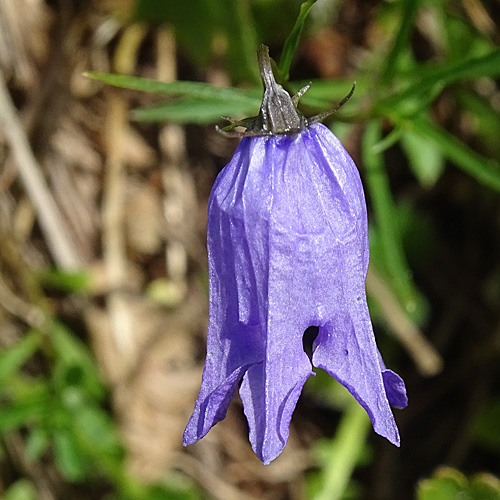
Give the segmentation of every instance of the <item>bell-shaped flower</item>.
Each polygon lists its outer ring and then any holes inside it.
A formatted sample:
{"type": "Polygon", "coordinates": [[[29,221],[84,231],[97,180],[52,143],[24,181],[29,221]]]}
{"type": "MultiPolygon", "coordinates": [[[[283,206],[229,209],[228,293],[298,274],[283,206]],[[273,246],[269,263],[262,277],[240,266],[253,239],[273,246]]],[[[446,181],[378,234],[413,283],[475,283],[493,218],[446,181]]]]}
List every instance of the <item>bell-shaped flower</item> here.
{"type": "Polygon", "coordinates": [[[399,446],[399,435],[390,405],[403,408],[407,403],[404,381],[396,374],[386,369],[377,348],[366,300],[365,283],[369,257],[366,205],[358,170],[339,140],[326,126],[297,115],[299,121],[286,128],[268,115],[279,113],[287,126],[287,109],[280,101],[279,110],[274,109],[275,92],[285,93],[295,111],[295,103],[273,79],[266,50],[260,49],[259,58],[266,92],[261,113],[245,136],[241,141],[232,159],[219,174],[213,187],[208,207],[209,315],[206,361],[199,396],[184,434],[184,445],[191,444],[202,438],[223,417],[238,386],[248,424],[252,448],[266,465],[279,455],[287,442],[291,417],[305,382],[313,373],[312,366],[323,369],[345,386],[368,413],[375,431],[399,446]],[[303,333],[310,325],[319,328],[310,358],[303,349],[303,333]]]}

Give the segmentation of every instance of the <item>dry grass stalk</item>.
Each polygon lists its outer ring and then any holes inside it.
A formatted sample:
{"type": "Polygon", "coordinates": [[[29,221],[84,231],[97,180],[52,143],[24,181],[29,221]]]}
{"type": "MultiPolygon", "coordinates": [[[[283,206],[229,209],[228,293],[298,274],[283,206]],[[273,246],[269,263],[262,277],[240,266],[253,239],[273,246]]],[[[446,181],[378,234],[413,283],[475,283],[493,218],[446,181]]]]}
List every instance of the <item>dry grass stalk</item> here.
{"type": "Polygon", "coordinates": [[[368,272],[366,285],[368,293],[376,300],[389,327],[395,336],[407,351],[414,361],[417,368],[422,375],[429,376],[437,375],[443,369],[443,360],[439,354],[414,323],[410,319],[401,306],[388,285],[370,265],[368,272]]]}
{"type": "Polygon", "coordinates": [[[82,269],[83,263],[67,228],[64,220],[57,206],[41,172],[41,168],[34,156],[27,138],[14,106],[2,75],[0,75],[0,124],[12,150],[21,179],[36,210],[41,226],[54,259],[61,268],[68,270],[82,269]]]}

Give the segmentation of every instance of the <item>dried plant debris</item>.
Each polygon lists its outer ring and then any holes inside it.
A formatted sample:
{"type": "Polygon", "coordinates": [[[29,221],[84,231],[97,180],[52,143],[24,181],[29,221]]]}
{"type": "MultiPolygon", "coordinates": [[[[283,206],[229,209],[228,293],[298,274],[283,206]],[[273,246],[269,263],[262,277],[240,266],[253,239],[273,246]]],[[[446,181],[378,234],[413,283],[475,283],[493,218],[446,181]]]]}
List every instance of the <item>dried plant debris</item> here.
{"type": "Polygon", "coordinates": [[[37,67],[46,59],[49,51],[48,28],[51,22],[51,17],[45,2],[41,0],[16,0],[15,2],[5,1],[0,2],[0,68],[8,79],[12,79],[15,85],[24,89],[33,89],[38,83],[37,67]]]}

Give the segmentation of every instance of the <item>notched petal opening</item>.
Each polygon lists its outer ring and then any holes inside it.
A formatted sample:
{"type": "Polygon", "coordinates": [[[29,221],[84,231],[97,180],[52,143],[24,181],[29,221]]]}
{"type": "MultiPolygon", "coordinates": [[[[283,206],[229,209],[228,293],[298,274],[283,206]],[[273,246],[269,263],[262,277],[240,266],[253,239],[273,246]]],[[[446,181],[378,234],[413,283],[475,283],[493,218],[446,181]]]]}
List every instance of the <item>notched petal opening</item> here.
{"type": "Polygon", "coordinates": [[[312,364],[312,357],[315,345],[314,344],[317,337],[319,333],[319,326],[314,326],[312,325],[305,329],[302,340],[303,349],[312,364]]]}

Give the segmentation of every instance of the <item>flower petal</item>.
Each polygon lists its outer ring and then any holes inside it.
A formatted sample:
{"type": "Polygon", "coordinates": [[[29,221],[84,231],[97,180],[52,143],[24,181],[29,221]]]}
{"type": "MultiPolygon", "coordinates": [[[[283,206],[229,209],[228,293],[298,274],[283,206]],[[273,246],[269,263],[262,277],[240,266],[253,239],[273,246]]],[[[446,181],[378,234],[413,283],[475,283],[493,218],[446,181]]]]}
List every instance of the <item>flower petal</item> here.
{"type": "MultiPolygon", "coordinates": [[[[260,330],[253,323],[258,322],[259,308],[256,299],[254,273],[247,264],[249,248],[246,236],[240,226],[234,224],[228,214],[219,209],[217,201],[214,197],[210,204],[207,242],[209,262],[209,324],[207,336],[207,354],[200,391],[195,407],[184,434],[184,445],[191,444],[202,438],[212,426],[224,418],[239,381],[250,366],[261,363],[263,358],[263,341],[260,330]]],[[[221,189],[223,195],[230,194],[221,189]]]]}
{"type": "Polygon", "coordinates": [[[401,409],[406,407],[408,403],[408,399],[406,393],[406,389],[405,384],[402,378],[390,369],[386,369],[382,371],[383,381],[387,397],[390,405],[396,408],[401,409]]]}
{"type": "Polygon", "coordinates": [[[207,341],[207,358],[199,397],[185,432],[184,443],[189,444],[203,437],[212,425],[223,418],[239,380],[243,377],[240,392],[250,429],[250,438],[254,451],[266,464],[278,456],[288,440],[290,420],[305,381],[312,374],[310,361],[302,346],[302,336],[308,326],[319,326],[312,357],[313,365],[324,369],[346,386],[369,414],[376,432],[399,445],[399,435],[389,404],[406,405],[404,383],[395,373],[385,369],[376,346],[366,301],[364,284],[369,258],[365,200],[358,170],[338,139],[324,125],[316,124],[294,135],[243,138],[230,162],[217,177],[209,202],[208,234],[210,313],[207,341]]]}
{"type": "Polygon", "coordinates": [[[387,397],[377,357],[376,348],[369,320],[363,320],[362,316],[354,317],[347,313],[339,313],[332,321],[320,326],[313,357],[313,365],[326,371],[344,385],[367,412],[372,422],[375,432],[385,437],[394,444],[399,446],[399,434],[387,397]]]}

